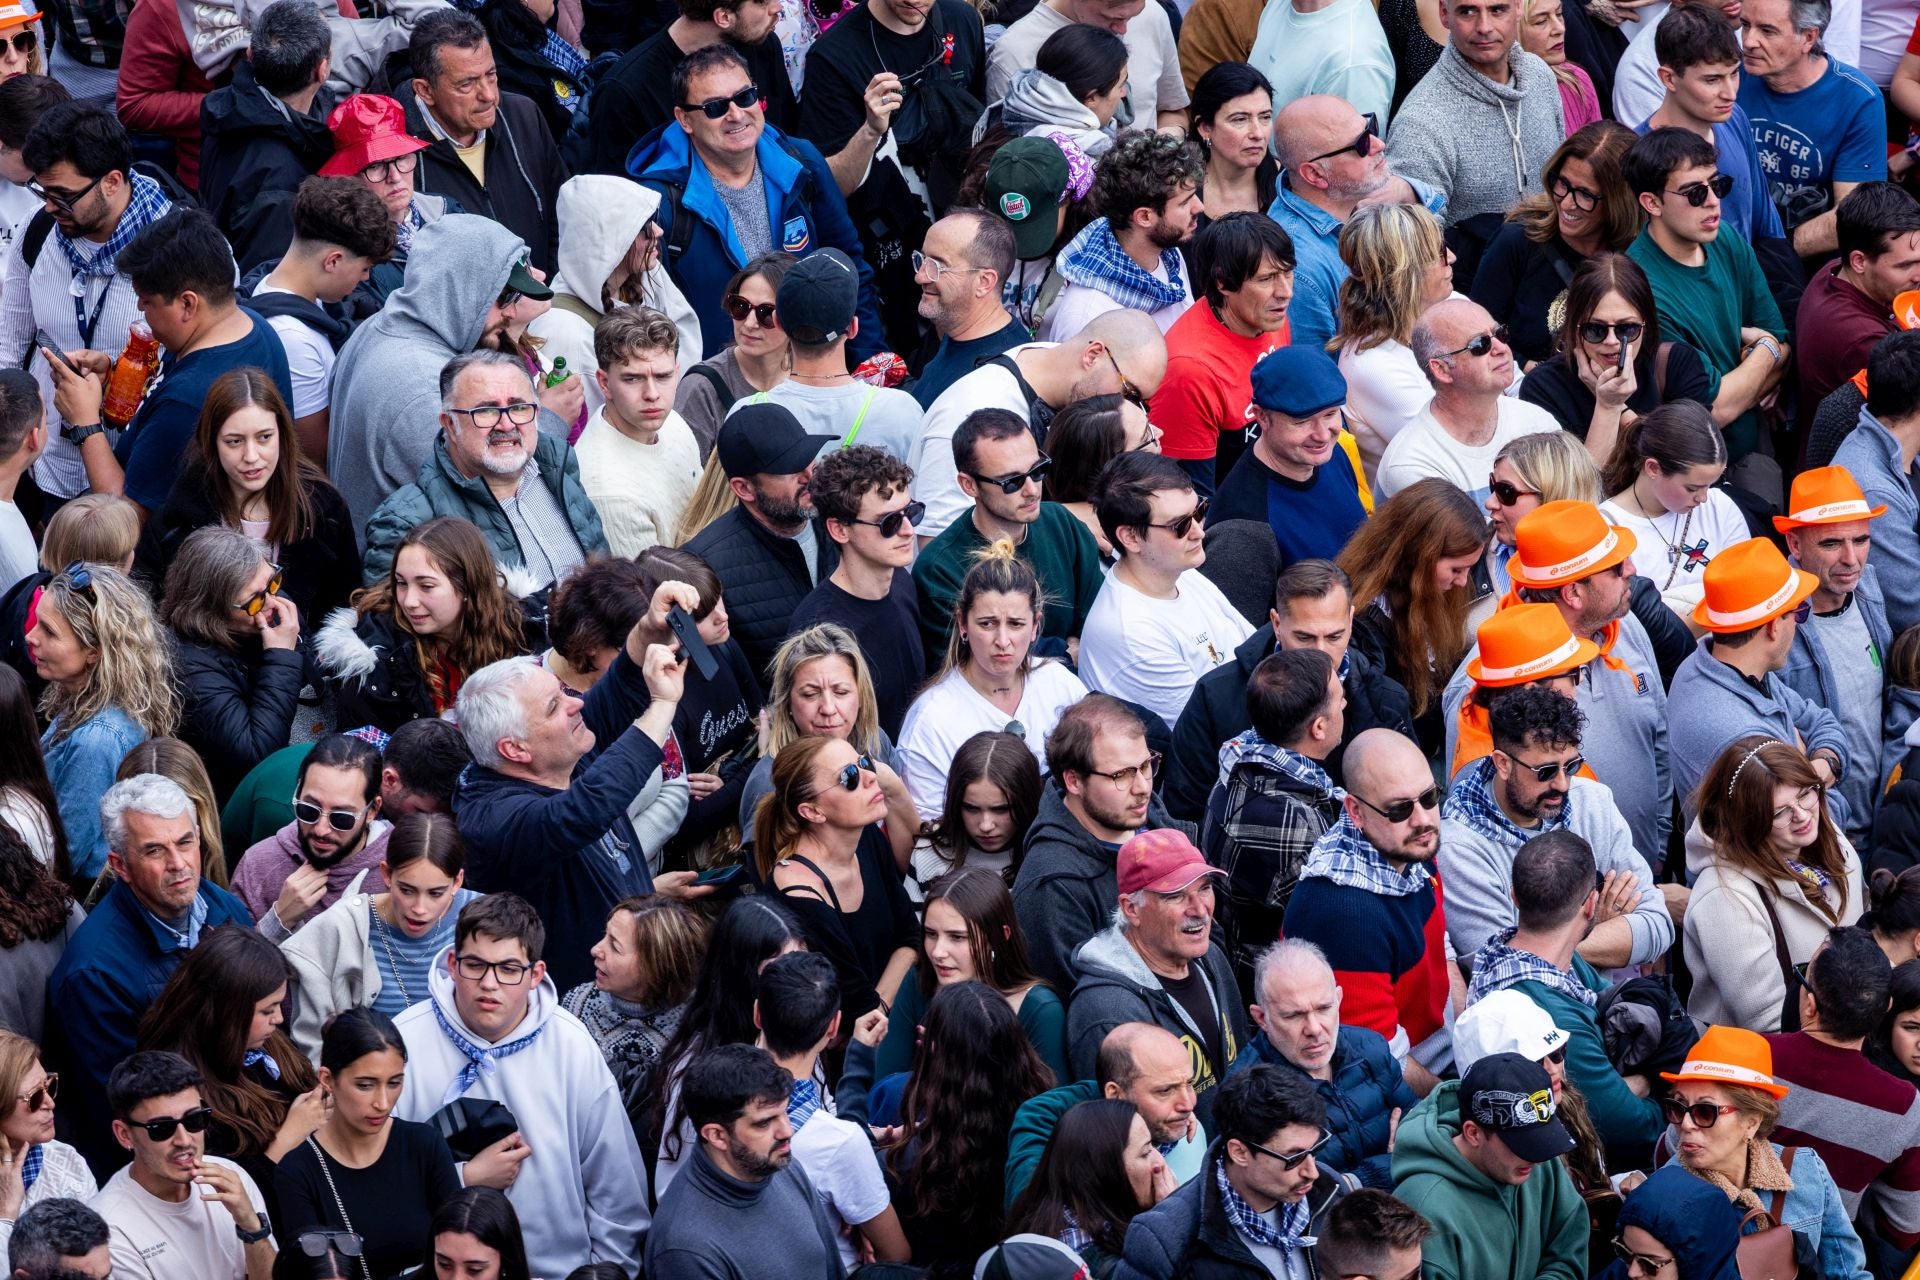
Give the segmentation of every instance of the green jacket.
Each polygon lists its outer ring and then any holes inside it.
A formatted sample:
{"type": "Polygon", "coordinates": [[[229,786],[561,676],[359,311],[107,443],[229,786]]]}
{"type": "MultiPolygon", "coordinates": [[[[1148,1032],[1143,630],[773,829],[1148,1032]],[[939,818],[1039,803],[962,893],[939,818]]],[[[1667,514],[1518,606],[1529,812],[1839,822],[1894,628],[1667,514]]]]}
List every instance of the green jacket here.
{"type": "MultiPolygon", "coordinates": [[[[424,463],[414,483],[396,490],[375,511],[368,521],[362,579],[370,586],[388,575],[399,544],[410,530],[436,516],[457,516],[473,522],[486,537],[501,568],[522,568],[526,561],[507,515],[482,479],[463,477],[451,461],[443,434],[436,437],[431,457],[424,463]]],[[[537,434],[533,460],[539,469],[539,479],[558,499],[585,555],[609,551],[597,511],[581,485],[577,457],[565,440],[543,433],[537,434]]]]}
{"type": "Polygon", "coordinates": [[[1460,1132],[1458,1080],[1444,1082],[1400,1122],[1392,1162],[1395,1195],[1427,1218],[1436,1231],[1421,1248],[1427,1280],[1491,1280],[1499,1276],[1527,1280],[1586,1280],[1589,1222],[1585,1207],[1562,1163],[1536,1167],[1521,1186],[1496,1185],[1463,1157],[1452,1141],[1460,1132]]]}
{"type": "MultiPolygon", "coordinates": [[[[1607,1166],[1615,1171],[1648,1167],[1654,1144],[1666,1127],[1657,1101],[1635,1095],[1610,1061],[1594,1007],[1537,981],[1522,981],[1512,985],[1547,1013],[1568,1036],[1566,1074],[1585,1099],[1591,1119],[1605,1147],[1607,1166]]],[[[1574,957],[1574,977],[1598,995],[1607,985],[1584,959],[1574,957]]]]}

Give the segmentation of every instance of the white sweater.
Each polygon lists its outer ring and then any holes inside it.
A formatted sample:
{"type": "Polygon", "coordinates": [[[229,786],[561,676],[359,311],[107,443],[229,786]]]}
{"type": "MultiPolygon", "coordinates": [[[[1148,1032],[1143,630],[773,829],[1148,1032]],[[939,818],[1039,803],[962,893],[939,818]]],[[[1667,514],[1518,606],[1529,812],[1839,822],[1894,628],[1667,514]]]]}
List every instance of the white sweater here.
{"type": "MultiPolygon", "coordinates": [[[[26,1193],[21,1208],[22,1213],[42,1201],[58,1198],[74,1199],[86,1203],[91,1201],[99,1191],[94,1175],[76,1149],[55,1139],[43,1145],[43,1164],[39,1176],[26,1193]]],[[[11,1219],[0,1218],[0,1257],[6,1256],[15,1221],[11,1219]]]]}

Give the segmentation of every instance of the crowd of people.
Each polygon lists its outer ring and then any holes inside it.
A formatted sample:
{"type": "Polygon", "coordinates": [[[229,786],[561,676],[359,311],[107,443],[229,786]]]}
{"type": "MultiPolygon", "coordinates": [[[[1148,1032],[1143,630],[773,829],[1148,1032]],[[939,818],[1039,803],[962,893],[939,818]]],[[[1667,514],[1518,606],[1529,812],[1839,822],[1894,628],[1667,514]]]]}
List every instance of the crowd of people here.
{"type": "Polygon", "coordinates": [[[1356,1280],[1904,1280],[1920,1247],[1920,0],[193,0],[0,2],[0,1245],[16,1280],[677,1280],[681,1277],[1356,1280]]]}

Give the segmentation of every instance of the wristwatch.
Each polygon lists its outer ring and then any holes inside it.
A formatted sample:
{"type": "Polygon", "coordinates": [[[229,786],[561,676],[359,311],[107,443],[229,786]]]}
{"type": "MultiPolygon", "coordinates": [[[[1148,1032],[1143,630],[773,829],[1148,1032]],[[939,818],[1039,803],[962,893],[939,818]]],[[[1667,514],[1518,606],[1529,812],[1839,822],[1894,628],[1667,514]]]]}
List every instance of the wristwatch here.
{"type": "Polygon", "coordinates": [[[242,1229],[236,1224],[235,1228],[237,1237],[244,1244],[252,1244],[268,1238],[272,1232],[272,1226],[266,1211],[259,1211],[260,1226],[256,1231],[249,1232],[242,1229]]]}
{"type": "Polygon", "coordinates": [[[61,428],[60,433],[61,437],[69,443],[77,445],[93,435],[104,433],[105,428],[102,424],[97,422],[89,425],[75,425],[69,424],[61,428]]]}

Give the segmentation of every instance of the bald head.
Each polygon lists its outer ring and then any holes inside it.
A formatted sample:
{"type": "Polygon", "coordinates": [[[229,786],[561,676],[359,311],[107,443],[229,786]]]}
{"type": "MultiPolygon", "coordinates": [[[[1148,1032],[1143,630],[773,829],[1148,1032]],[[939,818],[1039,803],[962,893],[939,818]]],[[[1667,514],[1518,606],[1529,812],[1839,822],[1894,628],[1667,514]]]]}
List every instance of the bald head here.
{"type": "Polygon", "coordinates": [[[1343,764],[1343,773],[1350,784],[1370,789],[1403,778],[1424,777],[1431,783],[1431,771],[1417,744],[1405,735],[1391,728],[1376,727],[1363,731],[1348,745],[1343,764]]]}
{"type": "Polygon", "coordinates": [[[1312,95],[1291,101],[1275,115],[1276,149],[1286,168],[1290,185],[1296,193],[1345,217],[1358,202],[1381,191],[1390,180],[1383,141],[1369,129],[1367,119],[1349,102],[1333,95],[1312,95]]]}
{"type": "MultiPolygon", "coordinates": [[[[1096,342],[1114,357],[1111,363],[1103,355],[1082,363],[1096,379],[1105,375],[1111,381],[1115,363],[1142,396],[1152,396],[1158,389],[1166,371],[1167,351],[1165,340],[1158,326],[1148,313],[1128,308],[1117,308],[1098,315],[1062,346],[1069,351],[1083,352],[1096,342]]],[[[1115,393],[1121,388],[1112,385],[1104,393],[1115,393]]],[[[1102,394],[1089,388],[1084,394],[1102,394]]]]}
{"type": "Polygon", "coordinates": [[[1346,100],[1334,95],[1318,94],[1294,99],[1275,114],[1274,135],[1279,142],[1282,160],[1290,171],[1296,170],[1310,159],[1351,141],[1365,125],[1361,113],[1346,100]]]}
{"type": "Polygon", "coordinates": [[[1383,857],[1402,864],[1429,861],[1438,851],[1439,835],[1438,791],[1430,765],[1417,743],[1392,728],[1374,728],[1359,734],[1348,747],[1342,770],[1349,789],[1344,806],[1346,815],[1383,857]],[[1397,821],[1391,820],[1381,810],[1391,811],[1405,803],[1409,811],[1397,821]],[[1418,803],[1424,795],[1434,799],[1430,807],[1418,803]]]}
{"type": "Polygon", "coordinates": [[[1116,1026],[1102,1041],[1096,1058],[1096,1078],[1105,1097],[1126,1099],[1136,1107],[1157,1144],[1185,1139],[1197,1097],[1191,1083],[1192,1063],[1185,1045],[1168,1031],[1152,1024],[1133,1022],[1116,1026]]]}
{"type": "Polygon", "coordinates": [[[1498,339],[1496,321],[1482,305],[1467,298],[1449,298],[1431,306],[1420,316],[1408,343],[1421,369],[1440,395],[1466,394],[1482,396],[1499,395],[1507,388],[1513,374],[1510,349],[1498,339]],[[1476,339],[1491,336],[1495,339],[1480,352],[1467,349],[1476,339]]]}

